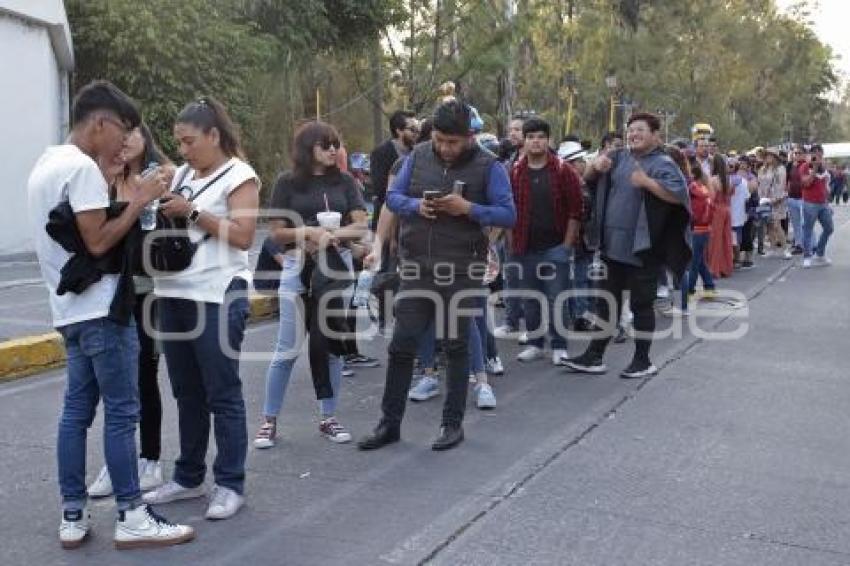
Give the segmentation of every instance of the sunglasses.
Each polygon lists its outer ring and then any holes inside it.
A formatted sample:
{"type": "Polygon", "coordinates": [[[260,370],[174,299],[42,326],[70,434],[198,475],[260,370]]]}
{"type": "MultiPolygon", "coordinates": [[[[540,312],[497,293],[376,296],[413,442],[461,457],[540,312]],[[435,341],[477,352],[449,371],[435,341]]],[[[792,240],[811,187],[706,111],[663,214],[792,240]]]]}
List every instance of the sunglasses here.
{"type": "Polygon", "coordinates": [[[338,140],[332,141],[324,140],[320,142],[318,142],[314,145],[321,147],[320,148],[325,151],[329,151],[332,147],[337,150],[339,150],[342,144],[338,140]]]}

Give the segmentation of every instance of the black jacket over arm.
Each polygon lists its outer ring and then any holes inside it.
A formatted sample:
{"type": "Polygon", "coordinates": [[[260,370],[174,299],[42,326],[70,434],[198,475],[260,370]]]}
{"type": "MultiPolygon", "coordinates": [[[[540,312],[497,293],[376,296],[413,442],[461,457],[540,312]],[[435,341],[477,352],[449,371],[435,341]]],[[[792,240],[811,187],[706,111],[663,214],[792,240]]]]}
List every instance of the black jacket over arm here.
{"type": "MultiPolygon", "coordinates": [[[[111,304],[108,318],[120,324],[129,324],[132,315],[135,299],[135,291],[132,274],[139,272],[140,253],[142,238],[141,228],[138,221],[121,241],[102,257],[94,257],[88,252],[77,225],[76,216],[68,202],[62,202],[50,211],[47,224],[45,228],[48,234],[68,252],[72,255],[60,271],[60,281],[56,291],[59,296],[69,292],[79,294],[101,279],[104,274],[120,274],[118,285],[111,304]]],[[[112,202],[106,210],[109,219],[119,216],[128,204],[124,202],[112,202]]]]}

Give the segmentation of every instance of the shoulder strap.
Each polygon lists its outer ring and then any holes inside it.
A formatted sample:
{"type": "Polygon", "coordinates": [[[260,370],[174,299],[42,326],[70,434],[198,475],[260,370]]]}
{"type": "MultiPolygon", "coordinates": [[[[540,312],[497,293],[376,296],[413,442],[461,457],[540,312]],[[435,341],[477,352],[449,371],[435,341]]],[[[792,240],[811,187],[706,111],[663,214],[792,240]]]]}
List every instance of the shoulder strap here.
{"type": "MultiPolygon", "coordinates": [[[[191,202],[195,200],[205,191],[227,174],[233,167],[232,164],[218,175],[203,186],[198,192],[194,194],[187,200],[191,202]]],[[[188,165],[179,178],[176,184],[176,190],[179,191],[180,186],[188,175],[188,174],[191,169],[188,165]]]]}
{"type": "Polygon", "coordinates": [[[229,172],[233,167],[233,165],[231,165],[228,167],[218,175],[206,184],[196,193],[191,196],[187,201],[191,202],[195,200],[204,192],[229,172]]]}

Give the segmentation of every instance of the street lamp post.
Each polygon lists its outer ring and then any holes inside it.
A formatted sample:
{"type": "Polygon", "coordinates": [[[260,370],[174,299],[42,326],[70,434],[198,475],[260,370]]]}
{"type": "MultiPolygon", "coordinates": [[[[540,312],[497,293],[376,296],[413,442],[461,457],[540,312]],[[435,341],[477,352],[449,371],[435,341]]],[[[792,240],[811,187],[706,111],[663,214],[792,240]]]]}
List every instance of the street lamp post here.
{"type": "Polygon", "coordinates": [[[611,71],[605,79],[605,82],[610,92],[609,121],[608,132],[615,131],[616,126],[615,123],[615,94],[617,87],[617,77],[611,71]]]}

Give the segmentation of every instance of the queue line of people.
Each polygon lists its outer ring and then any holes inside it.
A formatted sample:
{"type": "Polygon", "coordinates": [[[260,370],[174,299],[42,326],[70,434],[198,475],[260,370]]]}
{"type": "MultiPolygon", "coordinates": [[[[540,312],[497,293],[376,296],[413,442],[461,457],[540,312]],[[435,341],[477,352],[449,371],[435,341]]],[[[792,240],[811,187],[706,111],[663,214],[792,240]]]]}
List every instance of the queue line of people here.
{"type": "MultiPolygon", "coordinates": [[[[329,315],[325,300],[380,277],[357,277],[358,271],[383,273],[398,293],[393,302],[379,301],[379,325],[387,332],[393,318],[381,416],[373,432],[356,443],[361,450],[374,450],[400,440],[406,400],[425,401],[440,393],[434,362],[438,348],[445,359],[446,398],[434,450],[451,449],[464,440],[463,422],[470,380],[478,409],[494,409],[497,397],[488,376],[504,373],[494,338],[517,337],[524,346],[516,359],[529,365],[550,355],[552,364],[577,373],[604,374],[608,343],[622,340],[627,320],[634,330],[634,356],[620,377],[645,378],[658,372],[650,357],[657,299],[670,274],[682,290],[682,314],[701,277],[704,296],[715,290],[715,279],[752,265],[753,240],[762,252],[765,237],[787,257],[782,223],[790,190],[776,152],[766,149],[756,175],[751,158],[728,159],[699,141],[694,149],[660,144],[658,116],[640,112],[629,117],[625,139],[609,134],[593,159],[575,139],[554,150],[549,123],[537,116],[512,120],[510,145],[478,143],[474,135],[477,112],[452,94],[440,99],[426,124],[404,111],[390,117],[392,138],[372,152],[376,203],[373,241],[360,183],[340,165],[341,139],[334,127],[318,121],[304,123],[294,134],[293,169],[280,175],[272,189],[269,253],[280,307],[279,332],[268,372],[261,421],[252,444],[258,450],[275,446],[279,418],[303,338],[309,334],[308,356],[318,405],[320,434],[338,444],[353,440],[337,414],[345,362],[372,362],[357,351],[356,340],[338,338],[325,327],[352,334],[358,326],[348,299],[337,299],[346,316],[329,315]],[[504,323],[487,320],[492,290],[506,289],[504,323]],[[568,330],[596,331],[583,354],[569,353],[568,330]],[[581,292],[564,300],[563,292],[596,288],[612,300],[598,300],[581,292]],[[602,265],[605,276],[595,284],[589,273],[602,265]]],[[[188,103],[175,119],[174,136],[184,163],[176,167],[159,151],[134,102],[112,84],[100,80],[82,89],[74,100],[72,132],[66,144],[48,149],[33,169],[28,189],[40,265],[50,293],[54,325],[66,340],[68,380],[57,439],[62,514],[58,536],[64,548],[77,548],[91,532],[87,498],[115,495],[118,511],[114,537],[117,548],[173,545],[193,540],[194,528],[169,522],[151,506],[208,496],[207,520],[232,518],[244,504],[248,420],[238,368],[253,273],[247,257],[255,237],[261,181],[244,157],[236,127],[221,102],[207,96],[188,103]],[[193,253],[187,267],[175,272],[150,271],[146,255],[158,232],[150,218],[174,221],[185,229],[193,253]],[[171,480],[163,478],[160,441],[163,412],[156,378],[161,348],[178,409],[179,451],[171,480]],[[88,490],[85,484],[86,437],[101,396],[105,405],[104,466],[88,490]],[[212,491],[204,488],[210,430],[216,441],[212,491]],[[142,450],[136,454],[135,429],[140,417],[142,450]]],[[[823,262],[831,225],[824,187],[829,184],[816,157],[800,161],[789,178],[802,188],[802,209],[793,225],[806,265],[823,262]],[[818,246],[812,244],[811,227],[817,219],[824,227],[818,246]]]]}

